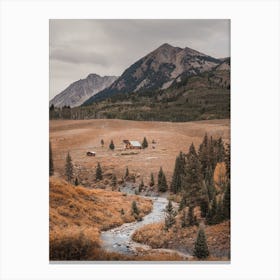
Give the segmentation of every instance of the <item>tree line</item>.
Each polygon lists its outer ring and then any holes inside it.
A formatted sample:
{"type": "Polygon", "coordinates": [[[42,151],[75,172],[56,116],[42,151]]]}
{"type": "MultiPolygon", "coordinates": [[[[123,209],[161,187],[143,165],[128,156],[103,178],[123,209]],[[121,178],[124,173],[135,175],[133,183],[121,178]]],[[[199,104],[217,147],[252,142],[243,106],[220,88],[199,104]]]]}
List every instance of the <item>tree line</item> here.
{"type": "Polygon", "coordinates": [[[170,189],[175,194],[180,193],[182,197],[179,209],[183,209],[187,206],[190,208],[200,206],[201,216],[206,218],[207,224],[216,224],[222,221],[230,218],[230,144],[224,145],[222,138],[214,139],[206,134],[205,135],[201,144],[200,144],[197,152],[193,144],[190,145],[189,150],[187,154],[180,152],[176,159],[170,189]],[[226,167],[226,174],[225,183],[219,194],[217,194],[214,181],[214,173],[217,163],[221,163],[224,162],[226,167]]]}

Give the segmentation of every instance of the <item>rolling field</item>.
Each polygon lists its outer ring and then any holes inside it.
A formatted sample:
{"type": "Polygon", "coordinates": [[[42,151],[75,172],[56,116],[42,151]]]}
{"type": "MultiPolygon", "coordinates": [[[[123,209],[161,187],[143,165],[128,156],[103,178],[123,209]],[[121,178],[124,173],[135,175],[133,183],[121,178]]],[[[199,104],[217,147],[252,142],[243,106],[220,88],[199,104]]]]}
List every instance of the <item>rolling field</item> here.
{"type": "Polygon", "coordinates": [[[143,178],[145,184],[149,183],[150,175],[153,171],[156,181],[159,168],[162,166],[167,178],[168,183],[170,182],[174,167],[176,157],[180,151],[187,152],[190,145],[193,141],[197,149],[205,133],[215,138],[221,136],[225,142],[229,142],[230,132],[230,119],[189,122],[182,123],[134,121],[111,119],[96,119],[92,120],[50,120],[50,139],[52,146],[55,173],[61,175],[64,173],[65,159],[68,151],[70,152],[75,168],[76,175],[84,185],[91,186],[94,182],[96,165],[99,161],[105,175],[115,174],[119,180],[125,173],[126,166],[130,172],[135,174],[138,182],[143,178]],[[124,148],[123,139],[136,140],[141,143],[145,135],[150,146],[147,149],[138,151],[138,154],[128,155],[122,155],[124,148]],[[109,150],[109,144],[112,139],[116,147],[114,151],[109,150]],[[86,156],[87,151],[92,151],[96,152],[96,157],[91,157],[86,156]],[[152,140],[156,140],[155,149],[152,148],[152,140]],[[100,143],[101,138],[105,143],[103,148],[100,143]]]}

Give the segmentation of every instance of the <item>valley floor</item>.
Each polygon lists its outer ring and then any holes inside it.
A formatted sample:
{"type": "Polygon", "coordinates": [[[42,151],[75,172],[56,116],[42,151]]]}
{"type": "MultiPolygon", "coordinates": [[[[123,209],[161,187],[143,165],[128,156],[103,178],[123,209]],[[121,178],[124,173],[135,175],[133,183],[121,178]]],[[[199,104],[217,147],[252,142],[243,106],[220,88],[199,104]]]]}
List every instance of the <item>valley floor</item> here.
{"type": "MultiPolygon", "coordinates": [[[[125,194],[117,191],[122,184],[126,168],[135,176],[137,185],[143,180],[145,187],[149,188],[150,174],[153,173],[156,181],[159,168],[163,168],[169,186],[173,172],[175,160],[180,151],[187,152],[192,142],[197,148],[205,133],[216,138],[221,136],[226,144],[230,139],[230,120],[213,120],[181,123],[136,121],[101,119],[92,120],[50,120],[50,137],[55,175],[50,178],[50,249],[51,253],[50,260],[65,260],[66,256],[73,260],[159,260],[163,261],[174,260],[195,260],[185,257],[191,255],[197,228],[193,227],[182,229],[177,224],[171,232],[164,232],[162,225],[165,212],[157,213],[157,219],[149,220],[147,213],[153,212],[152,200],[139,196],[125,194]],[[129,242],[128,246],[133,245],[133,254],[127,254],[118,249],[112,250],[112,246],[119,246],[116,241],[110,242],[110,238],[116,238],[114,229],[125,223],[133,222],[136,226],[128,226],[129,242]],[[63,180],[65,172],[65,161],[68,151],[71,155],[74,166],[74,175],[78,180],[80,186],[76,187],[63,180]],[[147,149],[136,151],[124,150],[123,139],[142,141],[145,136],[149,144],[147,149]],[[137,203],[141,217],[149,223],[137,221],[131,212],[131,204],[134,199],[137,203]],[[97,162],[101,165],[103,173],[103,180],[97,182],[95,178],[97,162]],[[80,256],[68,254],[69,245],[76,252],[85,246],[89,246],[87,253],[80,252],[80,256]],[[112,187],[112,174],[117,176],[117,188],[112,187]],[[113,151],[108,148],[112,139],[116,147],[113,151]],[[95,157],[85,155],[89,150],[96,153],[95,157]],[[137,247],[134,242],[143,243],[137,247]],[[101,138],[106,143],[101,146],[101,138]],[[152,145],[152,139],[156,143],[152,145]]],[[[219,225],[205,227],[211,253],[209,260],[228,260],[230,244],[230,223],[226,222],[219,225]]],[[[163,197],[167,203],[166,197],[170,194],[166,193],[163,197]]]]}
{"type": "Polygon", "coordinates": [[[143,180],[145,184],[148,184],[151,173],[157,174],[161,165],[165,173],[168,183],[170,182],[174,167],[175,160],[180,151],[187,152],[192,142],[197,146],[201,143],[203,137],[206,133],[210,136],[223,138],[224,142],[229,142],[230,132],[230,120],[214,120],[180,123],[164,122],[129,121],[125,120],[96,119],[94,120],[68,120],[50,121],[50,140],[52,145],[54,166],[56,172],[63,175],[66,155],[68,150],[78,171],[81,183],[87,186],[91,186],[95,179],[95,169],[98,161],[100,163],[105,175],[108,174],[109,178],[114,172],[119,180],[124,174],[127,166],[130,172],[136,175],[138,181],[143,180]],[[149,147],[137,153],[129,155],[122,155],[124,147],[123,140],[135,140],[141,143],[144,137],[148,139],[149,147]],[[112,139],[116,147],[114,151],[109,150],[109,144],[112,139]],[[96,152],[96,157],[91,157],[86,156],[87,151],[92,151],[96,152]],[[101,145],[101,138],[105,143],[103,148],[101,145]],[[152,147],[152,140],[155,140],[154,150],[152,147]]]}

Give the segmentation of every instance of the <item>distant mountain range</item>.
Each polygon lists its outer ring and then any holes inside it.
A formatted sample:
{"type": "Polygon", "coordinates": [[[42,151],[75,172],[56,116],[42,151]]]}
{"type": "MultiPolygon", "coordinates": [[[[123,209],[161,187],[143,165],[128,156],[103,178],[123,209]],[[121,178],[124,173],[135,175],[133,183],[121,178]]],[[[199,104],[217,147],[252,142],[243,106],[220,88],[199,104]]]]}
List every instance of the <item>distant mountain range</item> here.
{"type": "Polygon", "coordinates": [[[66,106],[75,107],[80,105],[97,93],[101,91],[111,85],[118,77],[114,76],[106,76],[102,77],[96,74],[89,74],[85,79],[81,79],[69,85],[67,88],[50,100],[49,104],[52,105],[52,104],[56,107],[61,107],[66,106]]]}
{"type": "Polygon", "coordinates": [[[174,47],[168,44],[163,44],[158,48],[137,61],[123,72],[121,76],[107,88],[94,95],[86,101],[85,101],[83,105],[89,105],[94,102],[103,100],[115,94],[120,93],[140,92],[142,91],[164,89],[168,88],[176,80],[178,80],[181,75],[187,76],[196,75],[210,70],[224,62],[223,59],[217,59],[189,48],[187,47],[183,49],[178,47],[174,47]]]}
{"type": "Polygon", "coordinates": [[[181,122],[195,120],[230,118],[230,57],[217,59],[189,48],[179,48],[164,44],[157,49],[140,59],[124,71],[120,77],[107,77],[106,81],[109,85],[102,84],[103,89],[97,90],[97,82],[91,83],[95,86],[88,87],[90,80],[99,80],[103,78],[95,74],[88,75],[87,79],[78,81],[70,85],[67,89],[50,101],[57,108],[50,108],[50,119],[80,119],[103,118],[112,118],[134,120],[161,121],[168,121],[181,122]],[[76,108],[67,108],[61,109],[61,104],[76,108]],[[85,92],[90,92],[87,98],[85,92]]]}

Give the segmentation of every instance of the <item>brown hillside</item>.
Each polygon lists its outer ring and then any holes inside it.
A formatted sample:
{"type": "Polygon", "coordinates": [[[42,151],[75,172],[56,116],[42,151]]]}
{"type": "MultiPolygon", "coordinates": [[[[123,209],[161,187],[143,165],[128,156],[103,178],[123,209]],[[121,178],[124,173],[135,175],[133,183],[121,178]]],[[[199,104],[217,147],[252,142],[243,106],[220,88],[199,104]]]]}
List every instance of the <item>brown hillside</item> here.
{"type": "Polygon", "coordinates": [[[131,205],[133,200],[135,200],[140,212],[139,216],[141,217],[150,212],[152,208],[152,203],[150,200],[135,196],[128,196],[118,192],[107,191],[96,189],[92,190],[79,186],[75,187],[60,179],[50,177],[50,205],[49,214],[50,220],[49,224],[50,232],[50,260],[84,260],[119,259],[123,256],[112,256],[101,249],[100,230],[105,230],[122,224],[126,222],[131,222],[135,221],[135,217],[131,213],[131,205]]]}
{"type": "Polygon", "coordinates": [[[131,204],[133,200],[135,200],[140,211],[140,216],[144,216],[150,212],[152,208],[152,203],[149,199],[145,199],[137,196],[128,196],[119,192],[115,192],[96,189],[88,189],[80,186],[76,187],[69,184],[65,181],[55,178],[50,178],[50,230],[52,230],[56,227],[65,228],[75,226],[86,226],[95,227],[99,230],[104,230],[121,225],[125,222],[132,222],[136,219],[131,214],[131,204]],[[124,209],[124,215],[121,214],[121,209],[124,209]]]}

